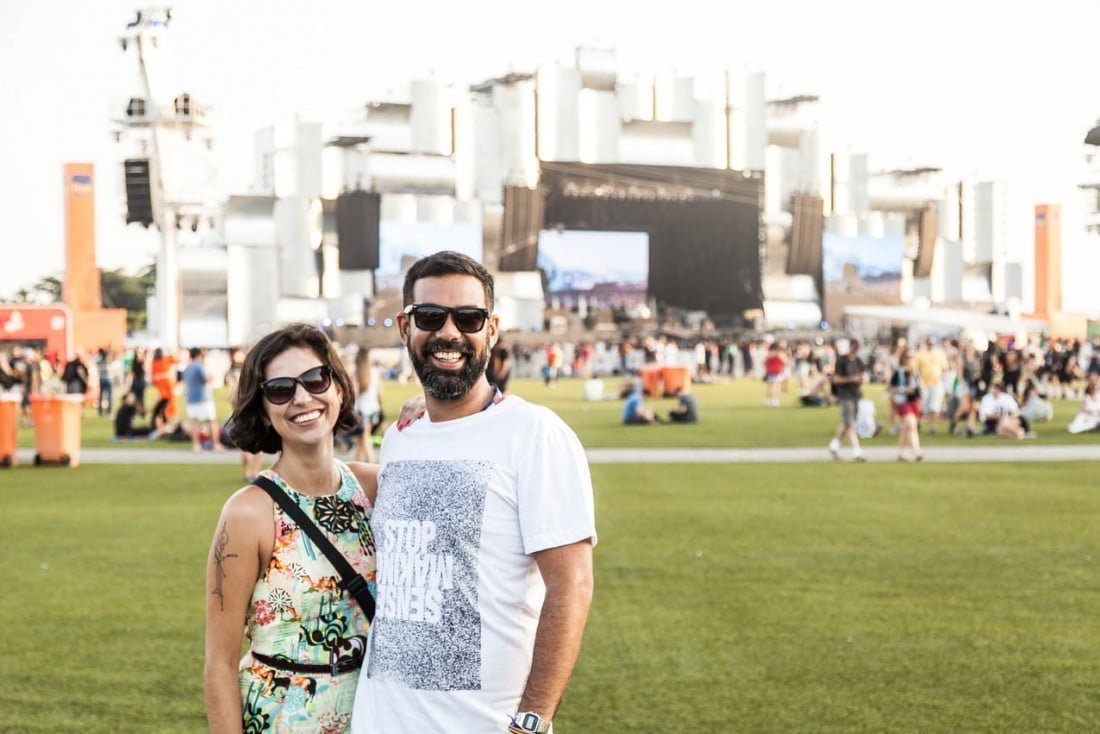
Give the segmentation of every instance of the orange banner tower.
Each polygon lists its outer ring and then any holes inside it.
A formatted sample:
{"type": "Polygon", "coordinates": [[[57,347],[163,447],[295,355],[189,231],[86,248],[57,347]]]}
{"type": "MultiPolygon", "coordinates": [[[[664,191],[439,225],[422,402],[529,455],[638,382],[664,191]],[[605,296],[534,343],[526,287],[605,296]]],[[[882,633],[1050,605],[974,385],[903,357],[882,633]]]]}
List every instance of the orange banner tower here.
{"type": "Polygon", "coordinates": [[[62,295],[63,302],[72,311],[73,351],[88,354],[102,346],[117,351],[123,349],[126,335],[126,311],[122,309],[102,309],[100,274],[96,265],[94,195],[94,166],[90,163],[67,163],[64,168],[66,251],[66,266],[62,295]]]}
{"type": "Polygon", "coordinates": [[[1062,267],[1061,238],[1061,207],[1056,204],[1043,204],[1035,206],[1035,314],[1048,320],[1053,314],[1061,311],[1062,303],[1061,273],[1062,267]]]}
{"type": "Polygon", "coordinates": [[[1035,315],[1047,320],[1050,326],[1049,334],[1052,338],[1069,340],[1086,338],[1087,320],[1083,314],[1062,311],[1062,237],[1061,206],[1056,204],[1042,204],[1035,206],[1035,315]]]}

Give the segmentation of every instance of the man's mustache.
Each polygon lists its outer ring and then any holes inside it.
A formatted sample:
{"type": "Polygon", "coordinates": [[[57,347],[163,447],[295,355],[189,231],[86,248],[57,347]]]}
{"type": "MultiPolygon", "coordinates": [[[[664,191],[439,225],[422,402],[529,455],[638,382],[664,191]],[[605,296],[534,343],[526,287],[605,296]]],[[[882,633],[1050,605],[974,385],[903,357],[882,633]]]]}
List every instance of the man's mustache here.
{"type": "Polygon", "coordinates": [[[469,344],[459,341],[451,341],[440,339],[433,339],[426,343],[422,350],[422,354],[429,354],[436,351],[452,351],[457,352],[464,356],[473,356],[473,349],[469,344]]]}

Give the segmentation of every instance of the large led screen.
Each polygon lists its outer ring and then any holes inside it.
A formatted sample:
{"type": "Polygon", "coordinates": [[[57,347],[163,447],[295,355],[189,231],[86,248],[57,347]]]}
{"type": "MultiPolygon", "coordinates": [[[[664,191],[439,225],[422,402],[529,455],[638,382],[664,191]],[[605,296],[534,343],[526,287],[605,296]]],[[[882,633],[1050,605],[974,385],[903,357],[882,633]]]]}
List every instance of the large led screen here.
{"type": "Polygon", "coordinates": [[[558,300],[564,307],[575,307],[582,296],[590,307],[629,307],[645,304],[647,300],[649,273],[649,235],[644,232],[571,231],[544,230],[539,234],[538,253],[538,266],[545,276],[547,300],[558,300]]]}
{"type": "Polygon", "coordinates": [[[379,266],[376,272],[376,289],[381,290],[401,290],[405,275],[412,264],[422,257],[443,250],[453,250],[469,256],[481,262],[483,253],[481,229],[474,224],[465,222],[448,224],[429,223],[425,222],[409,223],[382,220],[379,225],[379,266]]]}
{"type": "Polygon", "coordinates": [[[903,238],[899,236],[874,237],[861,235],[851,236],[828,232],[823,235],[822,263],[824,287],[824,309],[827,322],[840,324],[844,308],[851,305],[895,305],[900,303],[901,270],[903,259],[903,238]]]}

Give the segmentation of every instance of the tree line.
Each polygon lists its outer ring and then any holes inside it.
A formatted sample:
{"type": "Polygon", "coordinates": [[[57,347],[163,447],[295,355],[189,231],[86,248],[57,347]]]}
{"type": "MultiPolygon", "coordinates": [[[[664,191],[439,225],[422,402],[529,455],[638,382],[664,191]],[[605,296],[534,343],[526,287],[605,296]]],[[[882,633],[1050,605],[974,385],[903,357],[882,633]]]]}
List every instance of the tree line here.
{"type": "MultiPolygon", "coordinates": [[[[127,331],[131,332],[143,330],[147,325],[146,302],[155,289],[156,277],[156,263],[151,263],[134,275],[128,275],[120,269],[100,270],[102,304],[107,308],[121,308],[127,310],[127,331]]],[[[42,277],[29,288],[19,288],[11,298],[0,298],[0,302],[11,304],[29,303],[57,303],[62,301],[63,280],[60,275],[55,274],[42,277]]]]}

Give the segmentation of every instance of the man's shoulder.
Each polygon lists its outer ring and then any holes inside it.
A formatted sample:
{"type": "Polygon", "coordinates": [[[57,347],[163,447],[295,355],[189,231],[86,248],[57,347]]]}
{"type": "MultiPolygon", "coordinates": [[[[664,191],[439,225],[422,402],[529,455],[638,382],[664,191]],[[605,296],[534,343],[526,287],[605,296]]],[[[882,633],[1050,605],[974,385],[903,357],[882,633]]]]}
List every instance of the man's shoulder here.
{"type": "Polygon", "coordinates": [[[535,425],[550,424],[565,425],[564,421],[551,409],[545,406],[527,401],[521,397],[514,395],[509,395],[501,405],[506,406],[506,410],[500,412],[502,416],[507,416],[514,420],[531,423],[535,425]]]}
{"type": "Polygon", "coordinates": [[[508,435],[522,441],[530,441],[543,434],[566,433],[576,436],[574,432],[558,414],[548,407],[529,402],[515,395],[508,397],[502,405],[508,408],[499,414],[508,425],[508,435]]]}

